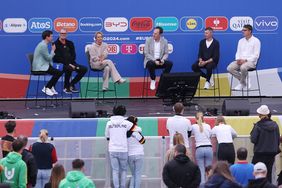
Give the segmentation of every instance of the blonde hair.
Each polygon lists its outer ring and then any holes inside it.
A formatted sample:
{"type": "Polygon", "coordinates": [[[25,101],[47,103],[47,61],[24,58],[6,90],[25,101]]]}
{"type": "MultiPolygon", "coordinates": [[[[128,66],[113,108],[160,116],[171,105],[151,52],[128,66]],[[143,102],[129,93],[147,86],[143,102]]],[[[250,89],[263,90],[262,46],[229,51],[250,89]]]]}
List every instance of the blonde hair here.
{"type": "Polygon", "coordinates": [[[41,129],[40,131],[39,138],[43,143],[47,142],[48,138],[48,131],[45,129],[41,129]]]}
{"type": "Polygon", "coordinates": [[[197,112],[195,117],[196,119],[196,121],[199,127],[201,134],[203,131],[203,126],[204,120],[203,113],[201,112],[197,112]]]}
{"type": "Polygon", "coordinates": [[[215,125],[217,126],[218,125],[221,123],[227,124],[226,123],[225,118],[222,116],[218,116],[216,119],[215,125]]]}
{"type": "Polygon", "coordinates": [[[103,33],[99,31],[95,33],[94,38],[96,39],[98,34],[101,34],[103,38],[103,33]]]}
{"type": "Polygon", "coordinates": [[[176,132],[173,137],[173,145],[176,146],[174,145],[180,144],[184,145],[185,144],[184,141],[183,135],[180,133],[176,132]]]}

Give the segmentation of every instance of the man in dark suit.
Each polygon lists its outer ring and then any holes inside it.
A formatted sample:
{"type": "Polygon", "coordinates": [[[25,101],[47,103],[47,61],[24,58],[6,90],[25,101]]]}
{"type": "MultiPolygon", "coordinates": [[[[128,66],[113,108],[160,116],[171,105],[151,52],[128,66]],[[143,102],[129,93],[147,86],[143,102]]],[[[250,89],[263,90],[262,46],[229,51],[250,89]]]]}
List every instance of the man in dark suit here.
{"type": "Polygon", "coordinates": [[[205,84],[204,89],[208,89],[212,86],[214,85],[212,78],[211,80],[212,71],[217,65],[219,61],[220,51],[220,47],[219,42],[215,39],[213,37],[213,29],[209,27],[205,29],[205,39],[201,40],[200,43],[199,48],[198,59],[192,66],[192,70],[195,72],[200,72],[201,76],[205,78],[206,80],[205,84]],[[206,73],[205,73],[200,69],[206,69],[206,73]]]}

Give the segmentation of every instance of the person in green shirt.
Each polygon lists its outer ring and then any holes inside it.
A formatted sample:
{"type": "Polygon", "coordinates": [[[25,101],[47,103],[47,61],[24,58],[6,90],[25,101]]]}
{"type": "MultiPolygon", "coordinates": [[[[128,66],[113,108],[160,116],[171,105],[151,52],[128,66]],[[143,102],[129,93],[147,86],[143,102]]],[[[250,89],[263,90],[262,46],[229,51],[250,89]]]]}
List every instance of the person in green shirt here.
{"type": "Polygon", "coordinates": [[[92,180],[88,179],[84,174],[83,172],[84,170],[84,161],[80,159],[75,159],[74,161],[73,159],[72,166],[73,170],[67,173],[67,176],[60,182],[59,187],[60,188],[95,188],[95,185],[92,180]]]}
{"type": "Polygon", "coordinates": [[[3,170],[1,171],[0,178],[0,182],[3,183],[8,184],[13,188],[26,188],[27,182],[27,167],[25,163],[22,159],[22,155],[21,154],[24,148],[24,144],[21,140],[17,139],[13,141],[12,146],[13,151],[9,153],[6,157],[0,160],[0,165],[3,170]]]}

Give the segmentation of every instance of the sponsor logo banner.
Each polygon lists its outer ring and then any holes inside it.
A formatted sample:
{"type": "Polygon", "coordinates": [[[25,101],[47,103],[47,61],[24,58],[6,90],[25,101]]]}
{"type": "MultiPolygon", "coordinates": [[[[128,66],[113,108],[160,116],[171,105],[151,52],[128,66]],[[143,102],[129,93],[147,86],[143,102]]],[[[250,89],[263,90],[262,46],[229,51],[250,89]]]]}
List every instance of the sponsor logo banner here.
{"type": "Polygon", "coordinates": [[[51,19],[49,18],[31,18],[28,23],[28,28],[30,32],[35,33],[40,33],[44,31],[45,30],[52,30],[52,24],[53,24],[51,19]]]}
{"type": "Polygon", "coordinates": [[[77,19],[68,17],[63,17],[65,18],[56,18],[54,21],[54,27],[55,31],[60,32],[61,29],[64,28],[69,32],[75,32],[78,28],[78,23],[77,19]]]}
{"type": "Polygon", "coordinates": [[[155,20],[155,26],[159,26],[163,28],[164,31],[172,32],[177,30],[179,26],[178,19],[175,17],[157,17],[155,20]]]}
{"type": "Polygon", "coordinates": [[[279,25],[279,21],[277,17],[273,16],[259,16],[255,18],[255,23],[254,25],[256,30],[259,31],[275,31],[277,30],[279,25]]]}
{"type": "Polygon", "coordinates": [[[24,33],[27,29],[27,21],[23,18],[8,18],[3,21],[3,30],[7,33],[24,33]]]}
{"type": "Polygon", "coordinates": [[[138,47],[138,51],[140,54],[144,54],[144,50],[145,44],[140,44],[138,47]]]}
{"type": "Polygon", "coordinates": [[[148,17],[134,17],[130,19],[130,29],[134,32],[148,32],[152,30],[153,26],[153,22],[152,18],[148,17]]]}
{"type": "Polygon", "coordinates": [[[122,44],[121,47],[121,53],[124,54],[130,55],[132,54],[136,54],[137,52],[137,45],[135,44],[122,44]]]}
{"type": "Polygon", "coordinates": [[[170,42],[168,45],[168,50],[169,54],[173,53],[174,48],[172,44],[170,42]]]}
{"type": "Polygon", "coordinates": [[[233,31],[242,31],[244,25],[248,24],[252,26],[253,26],[253,20],[252,18],[248,16],[243,16],[245,17],[238,16],[240,17],[232,17],[230,20],[230,29],[233,31]]]}
{"type": "Polygon", "coordinates": [[[101,18],[97,17],[84,17],[79,20],[79,30],[82,32],[94,32],[101,31],[103,28],[103,20],[101,18]]]}
{"type": "Polygon", "coordinates": [[[226,17],[220,16],[211,16],[206,18],[205,23],[206,27],[210,27],[214,29],[212,30],[225,31],[228,29],[228,19],[226,17]]]}
{"type": "Polygon", "coordinates": [[[190,17],[186,16],[180,19],[180,29],[183,31],[201,31],[203,28],[203,19],[201,17],[197,16],[190,17]]]}
{"type": "Polygon", "coordinates": [[[125,32],[128,28],[128,20],[126,18],[122,17],[109,17],[105,19],[104,23],[104,27],[107,32],[125,32]]]}
{"type": "Polygon", "coordinates": [[[120,50],[120,48],[118,44],[108,44],[108,49],[107,49],[109,54],[110,54],[114,55],[119,54],[120,50]]]}
{"type": "Polygon", "coordinates": [[[0,19],[0,32],[2,29],[2,23],[0,19]]]}

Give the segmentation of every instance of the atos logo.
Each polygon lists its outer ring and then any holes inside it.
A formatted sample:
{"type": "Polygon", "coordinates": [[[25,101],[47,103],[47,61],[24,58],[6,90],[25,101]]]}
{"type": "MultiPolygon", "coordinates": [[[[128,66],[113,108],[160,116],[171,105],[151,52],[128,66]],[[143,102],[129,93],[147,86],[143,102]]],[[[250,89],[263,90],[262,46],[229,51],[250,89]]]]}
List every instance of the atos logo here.
{"type": "Polygon", "coordinates": [[[201,31],[203,28],[203,19],[201,17],[195,16],[193,17],[182,17],[180,20],[180,29],[183,31],[201,31]]]}
{"type": "Polygon", "coordinates": [[[137,52],[137,45],[135,44],[122,44],[121,47],[121,53],[124,54],[130,55],[138,53],[137,52]]]}
{"type": "Polygon", "coordinates": [[[103,22],[101,18],[97,17],[84,17],[79,20],[79,28],[81,32],[92,32],[101,31],[103,27],[103,22]]]}
{"type": "Polygon", "coordinates": [[[49,18],[31,18],[28,23],[28,28],[30,32],[35,33],[40,33],[44,31],[45,30],[52,30],[52,20],[49,18]]]}
{"type": "Polygon", "coordinates": [[[109,54],[113,54],[114,55],[119,54],[120,50],[120,48],[118,44],[108,44],[108,48],[107,49],[109,54]]]}
{"type": "Polygon", "coordinates": [[[60,32],[61,29],[64,28],[69,32],[75,32],[78,28],[78,21],[74,18],[56,18],[54,21],[54,27],[55,31],[60,32]]]}
{"type": "Polygon", "coordinates": [[[140,44],[138,47],[138,51],[140,54],[144,54],[144,50],[145,44],[140,44]]]}
{"type": "Polygon", "coordinates": [[[252,26],[253,26],[253,19],[250,17],[232,17],[230,20],[230,29],[233,31],[242,31],[244,25],[248,24],[252,26]]]}
{"type": "Polygon", "coordinates": [[[258,31],[276,31],[278,28],[279,22],[277,17],[273,16],[259,16],[255,18],[255,29],[258,31]]]}
{"type": "Polygon", "coordinates": [[[148,17],[134,17],[130,19],[130,29],[134,32],[148,32],[152,30],[153,26],[153,22],[152,18],[148,17]]]}
{"type": "Polygon", "coordinates": [[[178,20],[176,17],[157,17],[155,20],[155,26],[159,26],[163,28],[164,31],[173,32],[177,30],[179,25],[178,20]]]}
{"type": "Polygon", "coordinates": [[[107,32],[125,32],[128,28],[128,20],[126,18],[122,17],[109,17],[105,19],[104,23],[104,27],[107,32]]]}
{"type": "Polygon", "coordinates": [[[24,33],[27,29],[27,21],[23,18],[8,18],[3,21],[3,30],[7,33],[24,33]]]}
{"type": "Polygon", "coordinates": [[[228,19],[225,17],[221,16],[218,16],[214,17],[207,17],[205,21],[206,28],[207,27],[211,27],[213,30],[224,31],[228,29],[228,19]]]}

